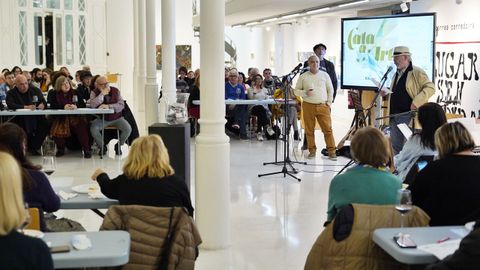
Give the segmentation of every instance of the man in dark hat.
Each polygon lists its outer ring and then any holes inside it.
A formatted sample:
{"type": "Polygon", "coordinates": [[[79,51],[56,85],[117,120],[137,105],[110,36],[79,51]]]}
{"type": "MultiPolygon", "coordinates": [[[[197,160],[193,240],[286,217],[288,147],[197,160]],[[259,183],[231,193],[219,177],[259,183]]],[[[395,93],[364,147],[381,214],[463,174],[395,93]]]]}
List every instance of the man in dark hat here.
{"type": "MultiPolygon", "coordinates": [[[[326,53],[327,48],[325,44],[319,43],[320,44],[316,44],[313,48],[313,51],[320,61],[319,64],[319,69],[323,71],[327,72],[331,80],[333,87],[333,101],[335,100],[336,94],[337,92],[338,82],[335,70],[334,64],[326,59],[324,57],[326,53]]],[[[304,61],[304,68],[308,67],[308,61],[304,61]]]]}
{"type": "MultiPolygon", "coordinates": [[[[389,111],[390,115],[408,112],[416,109],[428,101],[435,91],[434,85],[427,75],[425,71],[418,67],[412,65],[411,55],[408,47],[404,46],[398,46],[394,48],[393,59],[397,69],[390,86],[391,93],[389,97],[389,111]]],[[[408,125],[412,119],[412,114],[404,114],[390,118],[390,136],[394,153],[397,154],[401,151],[405,142],[405,138],[397,126],[403,123],[408,125]]],[[[415,127],[420,128],[419,124],[415,124],[415,127]]]]}

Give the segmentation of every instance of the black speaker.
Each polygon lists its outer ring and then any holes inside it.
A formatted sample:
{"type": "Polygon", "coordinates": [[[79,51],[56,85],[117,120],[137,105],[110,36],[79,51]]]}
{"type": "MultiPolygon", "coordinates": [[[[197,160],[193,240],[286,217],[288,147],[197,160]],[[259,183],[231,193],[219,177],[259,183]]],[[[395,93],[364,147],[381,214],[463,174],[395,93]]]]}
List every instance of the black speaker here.
{"type": "Polygon", "coordinates": [[[171,164],[174,169],[177,176],[184,179],[187,186],[190,190],[190,124],[188,123],[172,125],[165,123],[157,123],[149,126],[148,131],[149,134],[157,134],[161,136],[164,143],[168,150],[171,164]]]}

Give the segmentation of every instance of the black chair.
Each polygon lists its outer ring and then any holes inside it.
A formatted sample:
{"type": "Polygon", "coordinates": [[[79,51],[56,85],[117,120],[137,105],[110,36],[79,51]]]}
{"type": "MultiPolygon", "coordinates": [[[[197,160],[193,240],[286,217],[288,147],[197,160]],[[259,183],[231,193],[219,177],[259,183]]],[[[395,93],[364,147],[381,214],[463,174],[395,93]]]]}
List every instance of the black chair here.
{"type": "Polygon", "coordinates": [[[418,158],[410,169],[405,178],[405,179],[404,183],[410,185],[414,182],[415,179],[417,174],[418,174],[419,170],[418,166],[419,162],[425,161],[429,164],[432,160],[433,162],[434,156],[432,155],[423,155],[418,158]]]}

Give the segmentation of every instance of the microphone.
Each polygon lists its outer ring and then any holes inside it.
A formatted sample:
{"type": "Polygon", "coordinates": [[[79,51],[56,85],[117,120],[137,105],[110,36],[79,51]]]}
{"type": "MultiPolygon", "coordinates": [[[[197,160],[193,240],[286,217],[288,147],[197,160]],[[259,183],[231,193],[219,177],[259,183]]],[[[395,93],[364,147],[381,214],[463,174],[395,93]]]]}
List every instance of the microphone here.
{"type": "Polygon", "coordinates": [[[383,76],[382,79],[386,79],[388,75],[393,69],[392,65],[391,67],[390,65],[387,70],[383,76]]]}
{"type": "Polygon", "coordinates": [[[303,65],[304,64],[300,63],[290,72],[292,73],[298,71],[303,65]]]}

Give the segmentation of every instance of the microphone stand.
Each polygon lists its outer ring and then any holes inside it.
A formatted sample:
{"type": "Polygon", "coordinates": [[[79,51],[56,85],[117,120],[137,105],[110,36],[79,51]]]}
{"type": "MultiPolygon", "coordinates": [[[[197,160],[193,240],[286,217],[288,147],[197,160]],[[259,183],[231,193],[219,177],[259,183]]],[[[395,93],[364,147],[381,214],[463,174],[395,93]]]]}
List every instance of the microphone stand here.
{"type": "MultiPolygon", "coordinates": [[[[387,80],[387,76],[389,72],[387,72],[382,78],[380,82],[380,84],[376,91],[376,93],[373,99],[370,104],[365,110],[365,119],[368,119],[368,125],[371,125],[371,111],[372,109],[375,105],[383,87],[387,80]]],[[[380,106],[382,105],[380,104],[376,104],[380,106]]],[[[378,120],[378,118],[374,119],[377,120],[378,120]]]]}
{"type": "Polygon", "coordinates": [[[415,118],[417,111],[418,110],[411,110],[409,111],[400,113],[392,114],[385,116],[376,118],[375,120],[378,120],[394,118],[399,117],[397,116],[409,115],[413,118],[412,125],[412,129],[414,132],[415,128],[415,118]]]}
{"type": "Polygon", "coordinates": [[[290,105],[289,102],[291,98],[290,94],[291,84],[294,77],[299,73],[300,73],[301,69],[297,67],[292,72],[287,75],[283,76],[284,82],[281,83],[284,88],[284,111],[285,119],[283,125],[283,153],[283,161],[277,162],[269,162],[263,163],[263,165],[276,164],[283,164],[282,170],[280,171],[262,174],[258,174],[258,177],[260,177],[278,174],[282,174],[285,178],[287,174],[299,182],[302,180],[291,173],[298,173],[298,171],[294,168],[292,164],[295,163],[307,165],[307,162],[291,161],[289,151],[289,137],[287,133],[287,128],[289,120],[289,113],[290,109],[288,106],[290,105]],[[288,170],[287,165],[291,167],[291,171],[288,170]]]}

